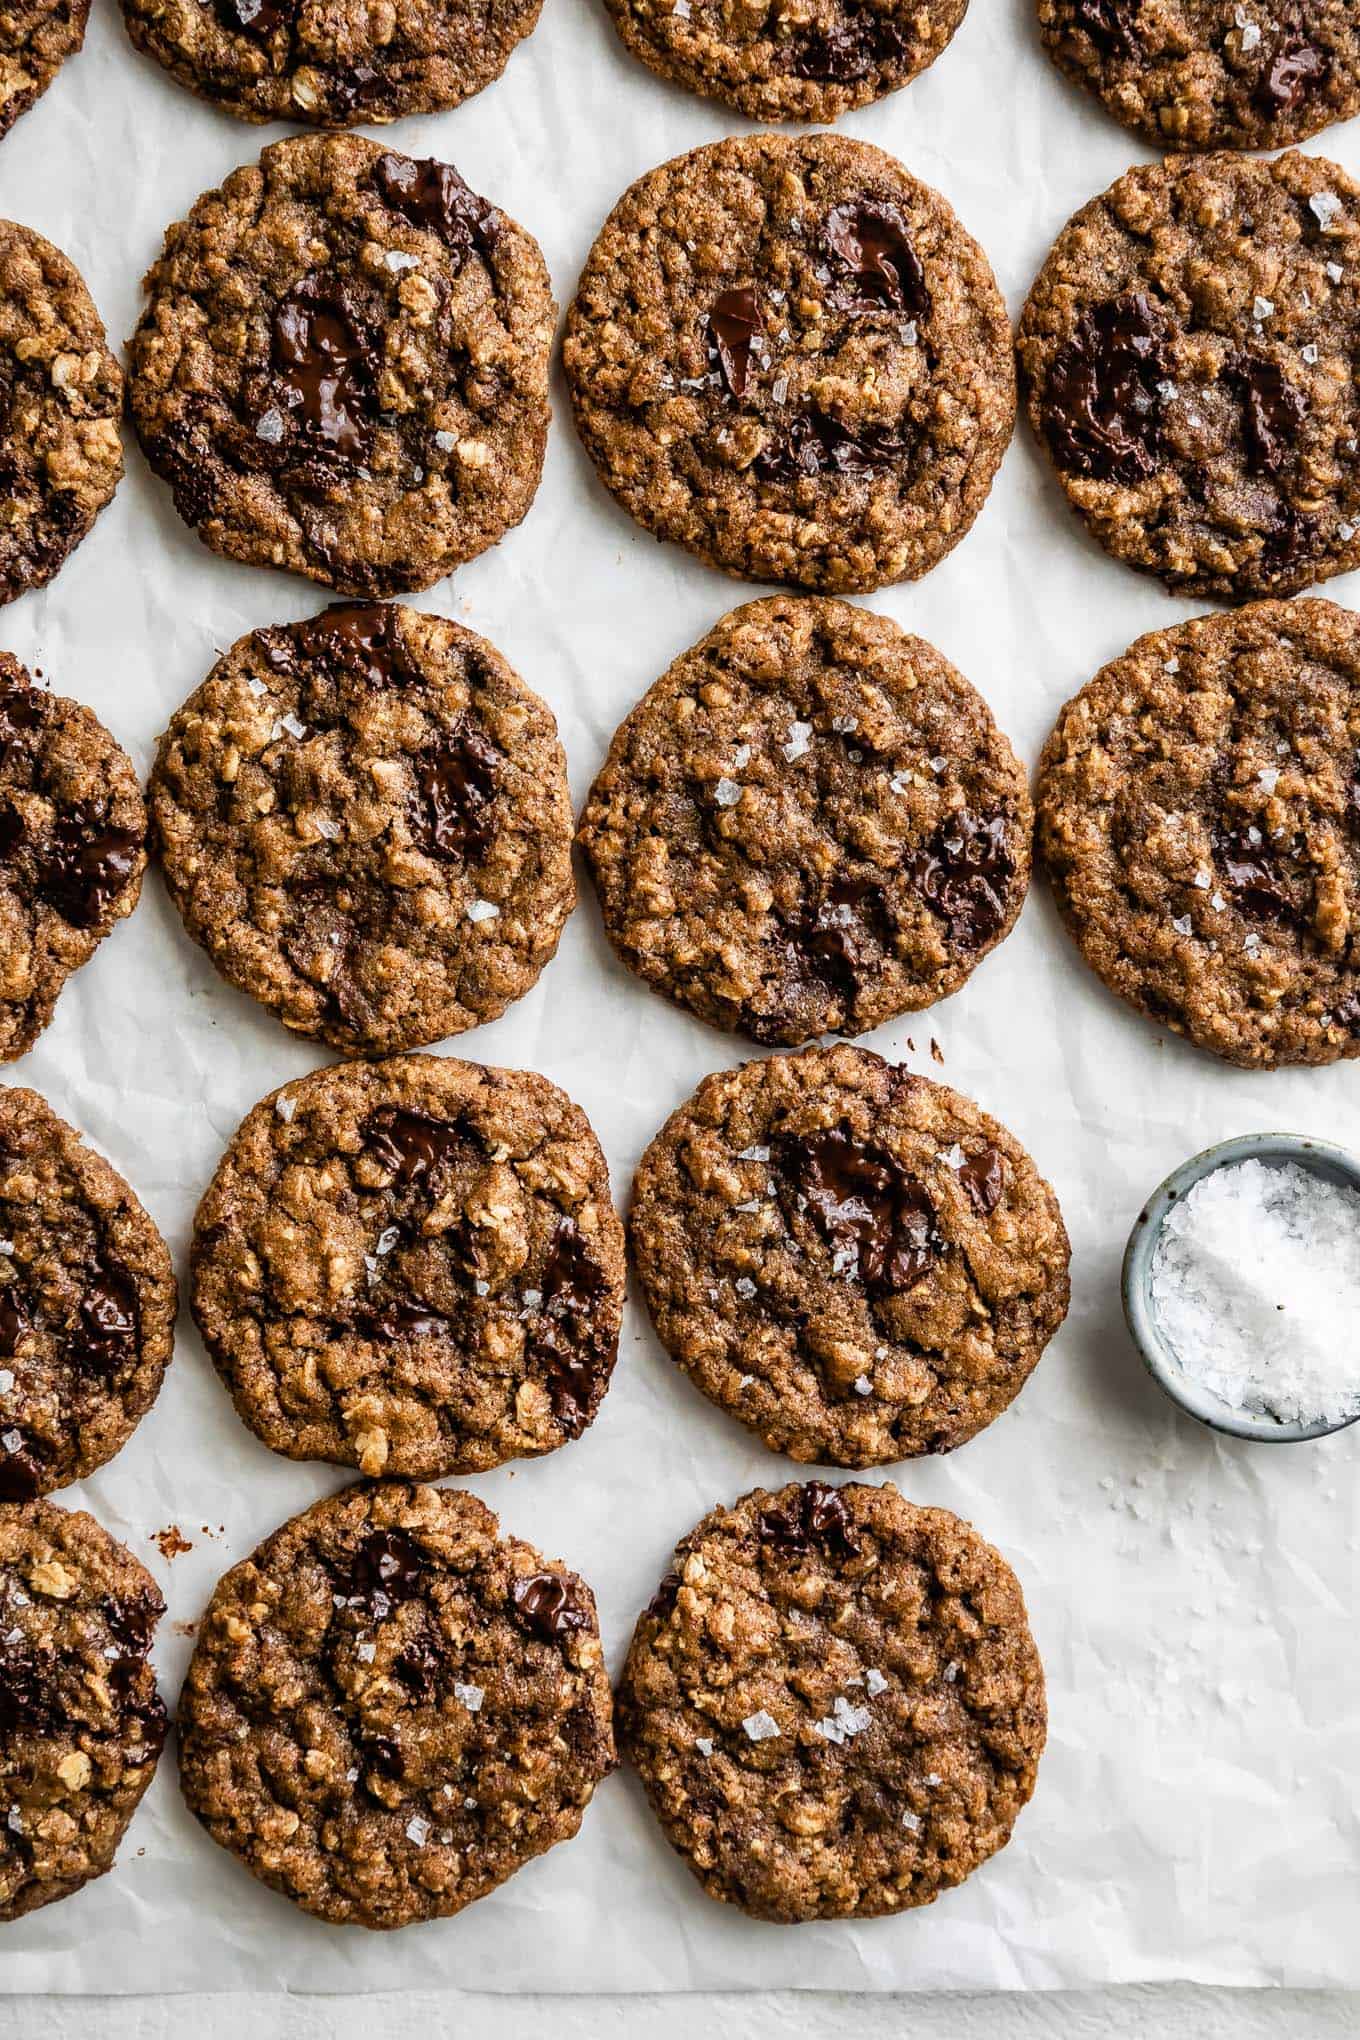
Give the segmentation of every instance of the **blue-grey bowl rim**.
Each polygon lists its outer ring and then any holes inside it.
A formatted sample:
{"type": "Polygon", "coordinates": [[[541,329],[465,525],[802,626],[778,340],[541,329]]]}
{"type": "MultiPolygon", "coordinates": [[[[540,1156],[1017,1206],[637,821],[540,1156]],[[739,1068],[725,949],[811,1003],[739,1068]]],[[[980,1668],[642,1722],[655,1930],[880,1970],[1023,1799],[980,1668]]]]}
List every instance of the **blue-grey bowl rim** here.
{"type": "Polygon", "coordinates": [[[1184,1374],[1155,1322],[1148,1291],[1151,1260],[1160,1228],[1170,1207],[1204,1176],[1227,1164],[1254,1158],[1267,1163],[1296,1161],[1333,1181],[1342,1181],[1360,1192],[1360,1159],[1341,1146],[1311,1137],[1275,1132],[1244,1135],[1219,1142],[1194,1154],[1172,1171],[1146,1200],[1130,1232],[1121,1269],[1121,1298],[1129,1333],[1147,1371],[1174,1403],[1202,1424],[1214,1430],[1253,1442],[1280,1443],[1305,1442],[1343,1430],[1360,1419],[1360,1413],[1334,1422],[1288,1424],[1231,1408],[1184,1374]]]}

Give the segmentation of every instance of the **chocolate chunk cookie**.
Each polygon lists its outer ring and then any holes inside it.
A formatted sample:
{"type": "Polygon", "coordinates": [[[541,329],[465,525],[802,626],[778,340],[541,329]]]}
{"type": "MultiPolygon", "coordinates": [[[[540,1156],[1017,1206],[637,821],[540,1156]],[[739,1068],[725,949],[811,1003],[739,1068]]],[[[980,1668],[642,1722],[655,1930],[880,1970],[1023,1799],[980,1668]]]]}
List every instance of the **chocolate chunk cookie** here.
{"type": "Polygon", "coordinates": [[[914,1507],[892,1487],[812,1482],[748,1494],[730,1508],[715,1508],[679,1545],[655,1598],[638,1621],[618,1695],[620,1748],[636,1767],[666,1836],[710,1895],[762,1918],[785,1922],[884,1915],[933,1902],[1005,1845],[1034,1785],[1047,1727],[1044,1677],[1019,1584],[1007,1563],[966,1522],[946,1510],[914,1507]]]}
{"type": "Polygon", "coordinates": [[[187,926],[226,978],[276,1012],[288,1027],[353,1054],[415,1048],[491,1019],[530,988],[553,953],[574,900],[570,795],[554,718],[487,641],[452,623],[398,606],[334,606],[304,623],[253,632],[237,642],[171,720],[152,772],[150,802],[166,882],[187,926]]]}
{"type": "Polygon", "coordinates": [[[1079,212],[1063,229],[1031,292],[1020,322],[1019,349],[1032,423],[1073,506],[1112,555],[1161,578],[1171,590],[1234,599],[1291,592],[1360,564],[1360,290],[1360,185],[1325,159],[1292,154],[1271,162],[1221,155],[1138,166],[1079,212]]]}
{"type": "Polygon", "coordinates": [[[832,121],[903,86],[937,59],[961,24],[969,0],[878,0],[821,0],[797,8],[741,10],[713,0],[607,0],[617,28],[629,50],[659,75],[702,95],[723,101],[754,119],[805,122],[832,121]]]}
{"type": "Polygon", "coordinates": [[[1201,150],[1216,148],[1273,149],[1298,141],[1360,110],[1360,19],[1351,0],[1180,0],[1037,0],[1041,34],[1051,57],[1070,78],[1093,91],[1116,118],[1160,149],[1201,150]]]}
{"type": "Polygon", "coordinates": [[[155,1400],[171,1355],[178,1294],[167,1246],[127,1182],[32,1090],[0,1086],[0,1501],[23,1501],[83,1478],[117,1453],[155,1400]]]}
{"type": "Polygon", "coordinates": [[[82,49],[89,9],[89,0],[13,0],[0,18],[0,136],[4,135],[49,87],[65,60],[82,49]]]}
{"type": "Polygon", "coordinates": [[[1068,702],[1042,754],[1039,776],[1039,844],[1063,918],[1088,963],[1111,989],[1161,1024],[1234,1063],[1250,1067],[1325,1063],[1360,1055],[1360,618],[1326,601],[1260,604],[1145,635],[1068,702]]]}
{"type": "Polygon", "coordinates": [[[1015,1138],[968,1099],[863,1050],[842,1045],[753,1063],[706,1078],[648,1146],[635,1179],[629,1235],[648,1308],[662,1343],[702,1393],[754,1431],[767,1447],[800,1460],[861,1468],[955,1448],[989,1424],[1017,1395],[1067,1312],[1069,1244],[1055,1196],[1015,1138]]]}
{"type": "Polygon", "coordinates": [[[38,1500],[0,1506],[0,1921],[12,1920],[72,1894],[113,1867],[117,1847],[156,1769],[167,1722],[148,1655],[164,1602],[153,1580],[140,1563],[90,1516],[38,1500]]]}
{"type": "Polygon", "coordinates": [[[99,512],[113,496],[123,471],[119,420],[123,399],[123,374],[106,344],[106,333],[80,275],[66,256],[38,233],[10,221],[0,220],[0,481],[6,512],[0,527],[0,604],[48,583],[90,530],[99,512]]]}
{"type": "Polygon", "coordinates": [[[877,147],[842,137],[769,135],[726,140],[678,158],[638,180],[616,205],[594,245],[568,316],[564,355],[578,429],[606,485],[641,524],[731,574],[832,591],[866,590],[926,573],[966,534],[982,506],[1012,430],[1015,400],[1009,322],[988,261],[943,200],[877,147]]]}
{"type": "Polygon", "coordinates": [[[282,120],[328,128],[344,128],[452,108],[498,78],[514,48],[535,27],[542,0],[398,0],[380,10],[348,0],[318,10],[290,0],[122,0],[124,19],[133,42],[202,99],[252,122],[282,120]]]}
{"type": "Polygon", "coordinates": [[[611,939],[631,970],[700,1017],[765,1043],[797,1044],[825,1031],[858,1033],[952,993],[1014,924],[1028,888],[1032,815],[1024,773],[981,697],[943,656],[887,619],[833,599],[778,597],[736,609],[670,667],[620,727],[586,805],[580,831],[611,939]]]}
{"type": "Polygon", "coordinates": [[[350,1488],[294,1517],[220,1581],[203,1619],[177,1717],[181,1780],[187,1804],[215,1840],[272,1888],[328,1922],[387,1929],[456,1913],[577,1830],[597,1783],[615,1766],[610,1697],[592,1593],[578,1575],[500,1531],[496,1516],[469,1493],[393,1483],[350,1488]]]}
{"type": "Polygon", "coordinates": [[[138,904],[146,858],[147,814],[132,761],[88,708],[35,687],[25,668],[10,654],[0,652],[0,1061],[13,1061],[30,1049],[52,1017],[57,998],[69,976],[87,962],[107,933],[138,904]]]}
{"type": "Polygon", "coordinates": [[[353,594],[378,595],[424,588],[486,549],[523,518],[538,485],[548,428],[547,373],[555,309],[541,252],[530,234],[473,192],[449,164],[411,159],[357,136],[305,136],[276,143],[197,202],[187,220],[172,227],[145,284],[150,301],[129,347],[133,420],[151,465],[170,483],[178,512],[210,548],[236,560],[284,567],[353,594]]]}
{"type": "Polygon", "coordinates": [[[422,1478],[486,1470],[510,1458],[538,1455],[578,1436],[595,1417],[614,1366],[624,1290],[623,1235],[611,1204],[606,1163],[583,1112],[545,1078],[427,1055],[323,1069],[266,1098],[242,1122],[198,1210],[191,1252],[194,1319],[242,1418],[268,1446],[293,1458],[323,1458],[370,1474],[422,1478]]]}

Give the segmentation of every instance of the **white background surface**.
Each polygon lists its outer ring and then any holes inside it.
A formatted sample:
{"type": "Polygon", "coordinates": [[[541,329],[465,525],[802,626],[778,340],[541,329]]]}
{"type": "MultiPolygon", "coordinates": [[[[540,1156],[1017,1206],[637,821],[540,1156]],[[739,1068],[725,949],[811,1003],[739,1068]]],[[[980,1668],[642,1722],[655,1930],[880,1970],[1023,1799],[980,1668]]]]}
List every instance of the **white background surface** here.
{"type": "MultiPolygon", "coordinates": [[[[1040,1989],[1179,1978],[1212,1984],[1360,1984],[1355,1598],[1360,1434],[1274,1453],[1213,1438],[1174,1414],[1138,1370],[1119,1323],[1116,1276],[1124,1236],[1146,1190],[1192,1147],[1274,1125],[1360,1144],[1355,1067],[1254,1077],[1213,1064],[1122,1010],[1074,963],[1046,899],[1036,892],[1016,933],[953,1002],[872,1039],[929,1074],[933,1033],[951,1080],[1011,1125],[1058,1187],[1075,1249],[1073,1314],[1015,1409],[954,1457],[896,1470],[907,1494],[967,1514],[1017,1565],[1049,1672],[1052,1728],[1036,1796],[1007,1852],[934,1909],[861,1927],[770,1928],[711,1904],[664,1846],[631,1779],[609,1780],[579,1836],[460,1919],[381,1938],[321,1928],[248,1880],[188,1819],[166,1761],[109,1879],[4,1931],[0,1988],[14,1992],[467,1987],[485,1990],[1040,1989]]],[[[44,1042],[11,1076],[38,1087],[124,1169],[183,1258],[193,1203],[241,1115],[266,1089],[323,1060],[218,982],[149,878],[142,906],[68,990],[44,1042]]],[[[421,602],[483,630],[557,710],[579,798],[618,719],[671,658],[748,592],[639,534],[598,488],[571,431],[561,386],[544,487],[523,528],[421,602]]],[[[2,642],[101,713],[144,767],[168,714],[241,630],[311,613],[325,597],[297,581],[217,563],[192,539],[132,447],[118,499],[50,590],[7,611],[2,642]]],[[[267,137],[205,110],[130,51],[109,0],[98,0],[86,50],[3,144],[2,209],[53,237],[81,266],[117,345],[131,329],[162,228],[267,137]]],[[[443,156],[539,235],[564,304],[594,232],[629,179],[681,148],[742,128],[736,117],[667,89],[622,54],[595,0],[548,0],[542,24],[501,83],[455,114],[390,130],[396,146],[443,156]]],[[[1031,762],[1061,702],[1140,630],[1191,613],[1089,547],[1021,432],[974,534],[925,582],[871,602],[940,645],[979,686],[1031,762]]],[[[1037,50],[1026,0],[976,0],[954,45],[922,81],[846,123],[944,191],[991,255],[1013,310],[1066,215],[1144,151],[1065,87],[1037,50]]],[[[592,1432],[549,1460],[473,1482],[513,1529],[577,1564],[596,1585],[613,1661],[677,1538],[716,1499],[792,1475],[678,1379],[633,1309],[612,1391],[592,1432]]],[[[222,1568],[338,1477],[273,1458],[235,1421],[186,1318],[162,1400],[122,1455],[79,1495],[158,1572],[171,1605],[156,1655],[172,1697],[190,1647],[184,1634],[222,1568]],[[174,1521],[195,1549],[167,1567],[149,1537],[174,1521]]],[[[537,990],[505,1019],[457,1045],[479,1059],[540,1067],[582,1102],[605,1142],[621,1202],[640,1148],[703,1073],[746,1052],[644,992],[613,963],[587,896],[537,990]]],[[[158,2013],[100,2010],[108,2033],[167,2030],[158,2013]]],[[[1360,171],[1360,127],[1312,144],[1360,171]]],[[[845,2022],[877,2033],[870,2007],[845,2022]]]]}

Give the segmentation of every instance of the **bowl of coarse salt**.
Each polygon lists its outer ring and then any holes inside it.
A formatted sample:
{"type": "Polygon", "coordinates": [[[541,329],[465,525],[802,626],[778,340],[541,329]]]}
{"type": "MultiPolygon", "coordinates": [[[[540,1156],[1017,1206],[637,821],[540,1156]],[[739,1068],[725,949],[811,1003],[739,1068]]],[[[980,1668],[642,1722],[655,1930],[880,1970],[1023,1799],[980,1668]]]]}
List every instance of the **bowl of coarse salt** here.
{"type": "Polygon", "coordinates": [[[1302,1442],[1337,1431],[1360,1419],[1360,1161],[1336,1145],[1300,1136],[1261,1133],[1228,1140],[1188,1159],[1157,1188],[1135,1222],[1124,1257],[1121,1294],[1128,1328],[1147,1368],[1167,1394],[1189,1414],[1218,1431],[1258,1442],[1302,1442]]]}

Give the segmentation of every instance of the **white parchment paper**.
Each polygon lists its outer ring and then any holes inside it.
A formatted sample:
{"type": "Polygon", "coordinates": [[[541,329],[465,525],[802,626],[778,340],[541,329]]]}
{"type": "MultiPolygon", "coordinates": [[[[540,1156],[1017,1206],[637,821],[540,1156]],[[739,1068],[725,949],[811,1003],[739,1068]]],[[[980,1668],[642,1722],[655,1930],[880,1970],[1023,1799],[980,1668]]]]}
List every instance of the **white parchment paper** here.
{"type": "MultiPolygon", "coordinates": [[[[1123,1240],[1146,1191],[1191,1149],[1241,1131],[1286,1127],[1360,1145],[1358,1066],[1254,1076],[1217,1066],[1120,1007],[1079,965],[1038,888],[1016,932],[947,1006],[871,1036],[871,1045],[962,1088],[1013,1127],[1058,1188],[1074,1244],[1073,1312],[1016,1407],[955,1456],[893,1470],[909,1497],[961,1511],[1010,1557],[1022,1578],[1050,1680],[1051,1733],[1035,1796],[1009,1849],[929,1910],[861,1926],[760,1925],[708,1900],[661,1839],[633,1779],[607,1780],[576,1839],[458,1918],[385,1936],[321,1926],[253,1882],[182,1809],[170,1750],[108,1878],[0,1932],[0,1989],[72,1993],[227,1988],[356,1991],[406,1985],[585,1991],[797,1986],[852,1989],[1041,1988],[1176,1977],[1211,1983],[1360,1986],[1360,1661],[1356,1641],[1360,1430],[1313,1446],[1265,1449],[1213,1437],[1176,1414],[1142,1373],[1121,1326],[1116,1283],[1123,1240]]],[[[36,1086],[128,1175],[183,1260],[193,1207],[238,1119],[268,1089],[325,1060],[220,982],[150,877],[140,906],[64,993],[54,1025],[11,1077],[36,1086]]],[[[599,487],[574,437],[559,379],[545,481],[526,523],[494,551],[419,601],[486,633],[557,712],[579,801],[617,721],[672,658],[751,592],[638,532],[599,487]]],[[[169,713],[243,630],[312,613],[326,598],[299,580],[219,563],[180,524],[128,436],[128,473],[115,501],[51,588],[0,613],[0,642],[98,711],[145,768],[169,713]]],[[[96,0],[86,49],[0,147],[0,210],[54,238],[81,267],[117,346],[136,323],[142,276],[168,223],[273,135],[210,112],[132,51],[112,0],[96,0]]],[[[551,0],[500,84],[455,113],[387,130],[403,150],[442,155],[540,237],[563,305],[605,212],[631,179],[679,150],[744,127],[737,117],[666,87],[623,54],[597,0],[551,0]]],[[[937,643],[978,685],[1031,762],[1061,703],[1139,631],[1192,613],[1088,544],[1022,429],[973,535],[922,584],[883,591],[872,604],[937,643]]],[[[1040,54],[1028,0],[975,0],[956,42],[923,80],[845,123],[942,190],[987,249],[1014,310],[1063,220],[1144,151],[1065,85],[1040,54]]],[[[579,1567],[595,1586],[614,1663],[675,1542],[713,1502],[795,1474],[706,1404],[668,1363],[634,1300],[613,1388],[592,1431],[551,1458],[472,1482],[512,1529],[579,1567]]],[[[184,1311],[176,1359],[157,1407],[108,1469],[58,1499],[87,1506],[152,1567],[170,1603],[155,1655],[172,1703],[191,1647],[186,1633],[222,1570],[342,1476],[271,1456],[234,1417],[184,1311]],[[174,1522],[194,1548],[168,1565],[150,1539],[174,1522]]],[[[701,1076],[744,1051],[643,990],[612,960],[588,891],[540,985],[504,1019],[450,1046],[484,1060],[541,1069],[583,1103],[605,1144],[621,1203],[641,1147],[701,1076]]],[[[1360,172],[1360,121],[1311,145],[1360,172]]]]}

